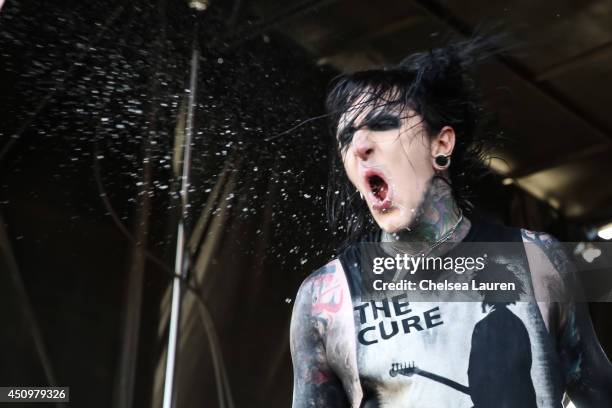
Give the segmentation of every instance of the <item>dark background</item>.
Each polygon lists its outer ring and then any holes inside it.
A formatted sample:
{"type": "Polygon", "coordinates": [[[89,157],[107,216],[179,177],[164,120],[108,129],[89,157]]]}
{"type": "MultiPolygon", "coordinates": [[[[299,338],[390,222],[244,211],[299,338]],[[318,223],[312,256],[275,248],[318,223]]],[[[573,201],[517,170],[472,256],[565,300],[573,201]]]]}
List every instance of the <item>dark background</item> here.
{"type": "MultiPolygon", "coordinates": [[[[220,406],[210,346],[222,359],[231,395],[235,406],[264,407],[288,406],[291,397],[292,379],[287,330],[294,296],[303,277],[332,257],[339,234],[326,228],[324,211],[330,145],[325,120],[304,121],[322,114],[325,86],[337,72],[393,62],[402,56],[440,42],[445,35],[469,35],[481,21],[502,21],[526,45],[518,56],[494,61],[483,68],[481,77],[507,141],[498,153],[504,160],[477,188],[478,213],[512,225],[550,232],[566,242],[594,239],[593,228],[612,217],[609,171],[612,127],[599,109],[610,80],[608,45],[612,24],[603,17],[610,6],[603,2],[555,4],[547,9],[517,2],[505,8],[474,8],[458,3],[387,2],[383,8],[360,2],[213,2],[204,13],[195,13],[182,1],[8,1],[0,13],[0,295],[5,334],[0,337],[0,385],[70,385],[72,407],[160,407],[167,329],[170,279],[173,267],[178,213],[175,141],[184,116],[193,42],[200,50],[196,102],[189,215],[191,278],[183,306],[178,377],[178,406],[220,406]],[[587,23],[600,28],[585,32],[581,27],[587,23]]],[[[612,351],[612,334],[607,323],[608,303],[590,305],[603,346],[612,351]]]]}

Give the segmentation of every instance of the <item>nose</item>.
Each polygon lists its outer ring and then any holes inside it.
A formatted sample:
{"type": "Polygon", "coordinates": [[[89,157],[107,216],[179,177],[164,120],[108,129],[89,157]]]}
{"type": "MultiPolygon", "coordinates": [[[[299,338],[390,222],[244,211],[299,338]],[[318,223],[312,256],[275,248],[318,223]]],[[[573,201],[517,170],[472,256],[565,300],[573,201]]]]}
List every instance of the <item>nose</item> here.
{"type": "Polygon", "coordinates": [[[367,130],[359,130],[354,134],[353,139],[353,144],[354,154],[363,161],[367,161],[374,151],[374,145],[367,136],[367,130]]]}

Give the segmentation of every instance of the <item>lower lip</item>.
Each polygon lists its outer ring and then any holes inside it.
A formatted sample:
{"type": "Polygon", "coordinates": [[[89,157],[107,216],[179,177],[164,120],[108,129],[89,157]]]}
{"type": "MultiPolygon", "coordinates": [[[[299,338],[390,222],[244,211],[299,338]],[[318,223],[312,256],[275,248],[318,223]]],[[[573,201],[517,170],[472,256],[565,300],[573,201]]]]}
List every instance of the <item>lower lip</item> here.
{"type": "Polygon", "coordinates": [[[369,197],[372,204],[372,208],[376,210],[381,212],[385,212],[389,210],[392,206],[392,197],[391,190],[392,189],[388,188],[387,195],[384,200],[380,200],[379,198],[375,196],[373,192],[369,192],[369,197]]]}

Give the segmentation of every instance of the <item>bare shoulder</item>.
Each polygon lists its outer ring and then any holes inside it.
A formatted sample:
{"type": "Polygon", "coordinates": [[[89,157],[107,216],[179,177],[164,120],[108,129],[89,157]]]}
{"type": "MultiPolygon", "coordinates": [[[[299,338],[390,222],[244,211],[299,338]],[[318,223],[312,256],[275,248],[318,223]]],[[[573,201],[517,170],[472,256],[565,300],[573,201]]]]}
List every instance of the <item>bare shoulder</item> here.
{"type": "MultiPolygon", "coordinates": [[[[300,307],[303,313],[309,317],[322,335],[326,334],[330,327],[334,325],[342,309],[346,307],[348,301],[350,305],[350,295],[347,281],[341,264],[338,259],[334,259],[308,276],[301,285],[296,298],[295,308],[300,307]]],[[[293,319],[297,318],[295,309],[293,319]]]]}
{"type": "Polygon", "coordinates": [[[526,245],[527,252],[530,262],[533,260],[540,269],[554,270],[559,277],[563,279],[567,278],[572,271],[572,264],[562,243],[550,234],[542,232],[538,232],[522,229],[521,233],[523,241],[526,245]]]}
{"type": "Polygon", "coordinates": [[[549,247],[558,243],[559,241],[554,237],[550,234],[543,232],[532,231],[527,229],[521,229],[521,235],[523,239],[523,242],[528,242],[535,243],[543,247],[549,247]]]}

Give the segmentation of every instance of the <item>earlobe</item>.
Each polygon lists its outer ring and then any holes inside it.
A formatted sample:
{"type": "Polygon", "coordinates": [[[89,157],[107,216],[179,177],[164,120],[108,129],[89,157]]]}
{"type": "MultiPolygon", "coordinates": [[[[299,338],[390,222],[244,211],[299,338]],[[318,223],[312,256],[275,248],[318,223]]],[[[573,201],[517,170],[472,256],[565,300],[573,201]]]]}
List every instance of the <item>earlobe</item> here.
{"type": "Polygon", "coordinates": [[[433,164],[435,169],[440,171],[448,169],[449,168],[451,159],[450,160],[450,155],[446,156],[442,154],[439,154],[434,157],[433,164]]]}

